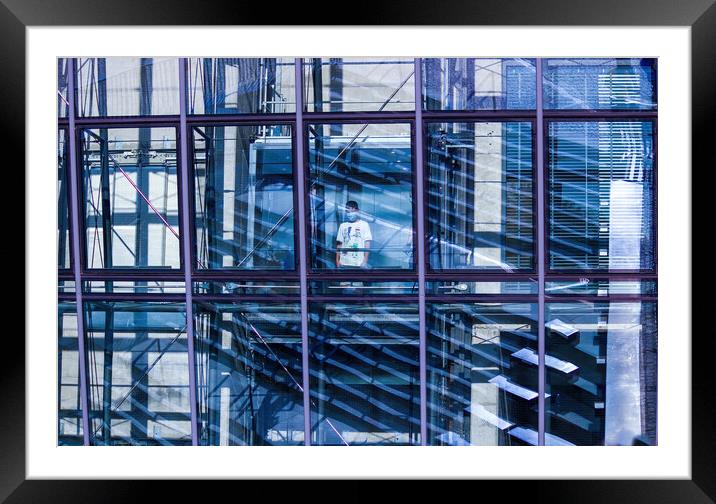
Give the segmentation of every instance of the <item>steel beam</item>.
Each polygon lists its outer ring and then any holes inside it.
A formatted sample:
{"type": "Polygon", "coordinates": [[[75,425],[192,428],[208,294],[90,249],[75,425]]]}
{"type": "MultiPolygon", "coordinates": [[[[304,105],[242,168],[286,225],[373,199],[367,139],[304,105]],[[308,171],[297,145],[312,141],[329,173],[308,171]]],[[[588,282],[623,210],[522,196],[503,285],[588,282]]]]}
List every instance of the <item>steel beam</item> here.
{"type": "Polygon", "coordinates": [[[72,243],[72,267],[75,284],[75,296],[77,319],[79,367],[80,406],[82,411],[83,445],[90,445],[89,400],[88,365],[82,293],[81,262],[81,231],[80,218],[81,180],[77,157],[78,148],[77,143],[77,131],[75,125],[76,110],[75,71],[75,58],[69,58],[68,63],[69,138],[70,188],[71,224],[70,232],[72,243]]]}
{"type": "Polygon", "coordinates": [[[180,172],[181,188],[180,192],[182,213],[180,234],[181,238],[185,287],[187,344],[188,352],[189,380],[191,429],[192,445],[198,445],[199,433],[197,391],[197,375],[195,349],[192,286],[192,279],[191,274],[193,269],[191,243],[191,232],[189,182],[189,166],[188,153],[189,131],[186,120],[187,110],[186,82],[187,58],[179,58],[180,119],[180,126],[178,136],[180,144],[180,172]]]}

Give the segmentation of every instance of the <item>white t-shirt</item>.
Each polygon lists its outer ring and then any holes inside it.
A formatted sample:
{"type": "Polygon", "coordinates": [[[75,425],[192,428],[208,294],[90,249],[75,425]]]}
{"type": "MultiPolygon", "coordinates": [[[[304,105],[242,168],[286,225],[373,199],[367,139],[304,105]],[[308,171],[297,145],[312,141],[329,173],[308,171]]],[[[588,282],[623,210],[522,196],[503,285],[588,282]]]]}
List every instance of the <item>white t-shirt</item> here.
{"type": "Polygon", "coordinates": [[[354,248],[361,249],[365,248],[365,242],[373,240],[369,224],[365,221],[359,219],[354,222],[347,222],[341,223],[338,229],[336,241],[340,244],[340,266],[362,266],[366,252],[364,251],[357,251],[353,252],[344,250],[354,248]]]}

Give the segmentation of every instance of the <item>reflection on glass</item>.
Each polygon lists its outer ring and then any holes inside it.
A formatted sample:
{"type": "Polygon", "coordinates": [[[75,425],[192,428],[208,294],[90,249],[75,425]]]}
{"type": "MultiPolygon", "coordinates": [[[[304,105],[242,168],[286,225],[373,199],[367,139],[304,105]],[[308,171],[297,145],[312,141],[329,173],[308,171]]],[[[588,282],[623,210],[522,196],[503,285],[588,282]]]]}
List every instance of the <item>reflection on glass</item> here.
{"type": "Polygon", "coordinates": [[[654,269],[653,202],[654,191],[652,122],[631,121],[594,121],[590,122],[551,122],[549,126],[548,147],[549,178],[548,183],[549,225],[549,268],[554,269],[648,270],[654,269]]]}
{"type": "Polygon", "coordinates": [[[310,170],[309,182],[312,268],[317,269],[361,270],[376,269],[413,269],[412,157],[410,139],[410,126],[406,124],[319,124],[309,126],[309,146],[308,159],[310,170]]]}
{"type": "Polygon", "coordinates": [[[59,118],[63,118],[68,116],[68,109],[69,105],[68,98],[68,65],[69,59],[65,58],[57,58],[57,88],[58,92],[57,101],[57,113],[59,118]]]}
{"type": "Polygon", "coordinates": [[[368,281],[346,280],[318,281],[311,281],[309,284],[309,294],[328,295],[349,295],[353,296],[370,295],[413,294],[417,295],[418,291],[418,283],[416,278],[414,281],[368,281]]]}
{"type": "Polygon", "coordinates": [[[429,304],[428,310],[428,445],[523,445],[536,444],[537,426],[538,371],[537,364],[537,306],[533,304],[429,304]]]}
{"type": "Polygon", "coordinates": [[[546,400],[546,432],[578,445],[656,445],[657,391],[657,315],[655,302],[570,303],[551,303],[546,305],[547,353],[578,368],[571,376],[547,365],[546,390],[550,395],[546,400]]]}
{"type": "Polygon", "coordinates": [[[420,444],[418,314],[417,299],[415,304],[346,305],[342,304],[314,304],[310,305],[309,338],[311,413],[311,443],[318,445],[414,445],[420,444]]]}
{"type": "Polygon", "coordinates": [[[436,295],[462,295],[479,294],[490,295],[501,294],[536,295],[538,292],[538,285],[536,280],[516,281],[466,281],[462,280],[446,281],[430,281],[426,282],[426,293],[436,295]]]}
{"type": "Polygon", "coordinates": [[[180,268],[175,128],[145,128],[103,129],[81,131],[81,152],[86,238],[86,264],[88,268],[147,267],[165,268],[180,268]]]}
{"type": "Polygon", "coordinates": [[[585,59],[572,58],[568,59],[543,59],[544,71],[544,107],[550,109],[656,109],[656,59],[642,58],[593,58],[585,59]]]}
{"type": "Polygon", "coordinates": [[[58,440],[58,445],[83,445],[82,416],[79,381],[79,369],[76,304],[72,302],[59,302],[58,307],[58,440]]]}
{"type": "Polygon", "coordinates": [[[58,190],[57,188],[58,207],[58,269],[70,269],[70,264],[69,214],[68,212],[69,200],[68,176],[67,169],[68,164],[67,141],[67,131],[63,129],[58,131],[58,190]]]}
{"type": "Polygon", "coordinates": [[[200,430],[200,445],[295,445],[304,443],[304,423],[301,358],[300,305],[285,305],[246,303],[229,304],[199,303],[196,308],[197,365],[200,430]]]}
{"type": "Polygon", "coordinates": [[[414,110],[415,103],[414,80],[414,60],[409,58],[309,58],[304,60],[304,82],[306,110],[310,112],[384,111],[414,110]]]}
{"type": "Polygon", "coordinates": [[[298,296],[300,292],[300,287],[298,279],[291,281],[278,280],[268,279],[270,280],[222,281],[204,281],[194,282],[194,294],[221,295],[259,295],[263,296],[282,295],[293,295],[298,296]]]}
{"type": "Polygon", "coordinates": [[[576,279],[559,281],[550,281],[546,282],[545,287],[546,295],[551,296],[573,295],[577,294],[586,295],[607,296],[613,294],[627,294],[657,296],[657,280],[623,280],[593,279],[581,278],[576,279]]]}
{"type": "Polygon", "coordinates": [[[184,303],[92,302],[85,304],[91,412],[91,443],[105,445],[191,445],[191,428],[186,325],[184,303]]]}
{"type": "Polygon", "coordinates": [[[501,59],[497,58],[425,58],[423,65],[423,78],[424,108],[428,110],[489,110],[512,109],[535,109],[536,76],[535,60],[518,58],[501,59]]]}
{"type": "Polygon", "coordinates": [[[170,294],[179,294],[185,292],[184,281],[162,281],[158,280],[136,281],[124,281],[109,280],[105,281],[85,281],[83,287],[83,292],[88,293],[108,293],[112,292],[117,293],[170,294]]]}
{"type": "Polygon", "coordinates": [[[428,225],[430,266],[434,269],[492,269],[509,272],[515,269],[533,269],[532,136],[531,124],[526,122],[487,123],[431,123],[428,127],[428,225]]]}
{"type": "Polygon", "coordinates": [[[75,293],[75,284],[74,280],[69,280],[60,279],[58,282],[58,293],[75,293]]]}
{"type": "Polygon", "coordinates": [[[171,115],[179,114],[179,67],[177,58],[152,58],[113,57],[109,58],[78,58],[77,63],[77,114],[81,117],[171,115]]]}
{"type": "Polygon", "coordinates": [[[295,112],[295,67],[293,58],[188,58],[188,114],[235,114],[290,113],[295,112]]]}
{"type": "Polygon", "coordinates": [[[194,127],[194,161],[197,264],[200,269],[295,270],[294,246],[293,177],[291,128],[287,125],[194,127]]]}

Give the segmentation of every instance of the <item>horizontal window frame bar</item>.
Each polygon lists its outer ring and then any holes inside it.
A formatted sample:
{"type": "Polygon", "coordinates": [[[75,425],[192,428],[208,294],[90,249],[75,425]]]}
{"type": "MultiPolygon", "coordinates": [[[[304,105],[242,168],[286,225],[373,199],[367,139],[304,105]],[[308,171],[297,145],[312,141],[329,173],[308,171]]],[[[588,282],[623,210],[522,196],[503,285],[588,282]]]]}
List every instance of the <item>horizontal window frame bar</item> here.
{"type": "Polygon", "coordinates": [[[145,270],[139,270],[135,267],[128,267],[126,272],[121,269],[103,268],[84,269],[81,273],[82,280],[89,280],[110,281],[114,280],[121,281],[125,280],[150,281],[154,280],[175,281],[184,281],[183,269],[177,268],[172,268],[171,271],[165,271],[155,268],[148,268],[145,270]]]}
{"type": "MultiPolygon", "coordinates": [[[[538,303],[538,294],[494,294],[438,295],[426,294],[426,303],[458,304],[463,303],[538,303]]],[[[230,294],[212,295],[193,293],[194,304],[200,302],[233,303],[300,304],[300,295],[250,294],[230,294]]],[[[85,293],[83,295],[83,302],[151,302],[184,303],[186,298],[184,293],[85,293]]],[[[418,302],[418,293],[411,295],[406,294],[357,296],[353,295],[331,295],[309,294],[308,301],[315,303],[366,304],[418,302]]],[[[603,296],[593,295],[566,294],[564,295],[546,295],[545,301],[549,303],[598,302],[618,303],[635,302],[658,302],[658,296],[637,294],[612,294],[603,296]]],[[[57,298],[61,301],[74,301],[74,294],[59,294],[57,298]]]]}
{"type": "Polygon", "coordinates": [[[83,129],[100,128],[104,126],[108,127],[174,127],[179,128],[180,122],[178,115],[158,115],[156,116],[122,116],[100,117],[92,117],[76,118],[75,123],[77,129],[83,129]]]}
{"type": "Polygon", "coordinates": [[[295,124],[296,120],[296,113],[260,114],[250,114],[223,114],[187,115],[187,126],[193,126],[207,124],[214,126],[226,125],[229,126],[239,124],[254,123],[263,125],[286,124],[295,124]]]}
{"type": "MultiPolygon", "coordinates": [[[[503,120],[508,121],[536,121],[536,110],[519,110],[501,109],[495,110],[423,110],[423,122],[450,122],[456,119],[466,120],[475,119],[489,122],[503,120]]],[[[625,119],[641,120],[658,118],[658,110],[606,109],[544,109],[544,119],[550,121],[564,119],[583,121],[625,119]]],[[[397,122],[415,120],[415,110],[407,111],[303,112],[303,123],[338,122],[348,121],[353,122],[397,122]]],[[[247,123],[257,123],[262,124],[296,122],[296,113],[257,114],[247,113],[245,114],[200,114],[187,116],[187,125],[194,125],[204,123],[214,125],[222,123],[240,124],[247,123]]],[[[155,116],[105,116],[79,117],[75,119],[76,126],[117,125],[130,125],[134,124],[149,125],[179,124],[179,115],[157,115],[155,116]]],[[[57,118],[58,128],[69,127],[69,118],[57,118]]]]}
{"type": "Polygon", "coordinates": [[[614,294],[602,296],[592,295],[578,295],[567,294],[558,296],[550,295],[545,295],[545,303],[560,303],[583,302],[608,302],[612,303],[633,302],[658,302],[657,296],[636,294],[614,294]]]}
{"type": "MultiPolygon", "coordinates": [[[[595,278],[628,277],[642,277],[640,278],[652,277],[656,278],[657,274],[656,269],[640,270],[614,270],[592,269],[575,269],[553,270],[546,268],[546,276],[563,277],[591,277],[595,278]]],[[[548,247],[547,252],[550,251],[548,247]]]]}
{"type": "Polygon", "coordinates": [[[561,119],[573,119],[577,121],[592,121],[622,119],[632,119],[636,120],[653,119],[657,119],[658,115],[658,110],[652,110],[601,109],[545,109],[543,116],[546,121],[553,121],[561,119]]]}
{"type": "Polygon", "coordinates": [[[184,292],[180,293],[116,293],[82,292],[83,302],[93,301],[96,302],[120,302],[124,301],[131,302],[159,302],[186,303],[186,295],[184,292]]]}

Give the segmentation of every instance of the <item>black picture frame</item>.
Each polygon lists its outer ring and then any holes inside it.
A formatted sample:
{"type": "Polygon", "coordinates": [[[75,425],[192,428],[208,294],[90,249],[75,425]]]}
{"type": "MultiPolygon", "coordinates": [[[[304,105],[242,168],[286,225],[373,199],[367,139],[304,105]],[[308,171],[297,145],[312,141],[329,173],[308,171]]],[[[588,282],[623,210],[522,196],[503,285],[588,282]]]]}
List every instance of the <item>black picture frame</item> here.
{"type": "MultiPolygon", "coordinates": [[[[692,74],[692,142],[694,166],[708,169],[710,119],[715,109],[716,67],[716,7],[713,0],[533,0],[507,1],[503,0],[422,2],[360,3],[359,8],[347,10],[337,9],[334,2],[294,2],[266,17],[265,4],[214,1],[209,4],[186,0],[114,0],[104,3],[81,0],[1,0],[0,5],[0,31],[3,43],[0,47],[5,72],[0,82],[0,93],[3,103],[3,144],[19,155],[14,166],[24,166],[25,115],[25,28],[29,26],[116,25],[242,25],[270,23],[278,25],[299,20],[310,25],[336,25],[338,21],[352,25],[372,24],[378,21],[390,25],[496,25],[691,26],[692,74]]],[[[716,502],[716,432],[711,423],[716,413],[709,330],[697,337],[696,327],[705,327],[703,313],[692,309],[692,480],[519,481],[509,483],[511,498],[520,493],[527,498],[548,502],[716,502]]],[[[125,501],[141,496],[145,491],[126,481],[47,481],[25,480],[25,344],[16,332],[8,332],[3,345],[5,358],[0,369],[0,389],[2,393],[0,424],[0,502],[40,502],[125,501]]],[[[355,501],[374,496],[372,485],[347,482],[341,491],[355,501]]],[[[180,482],[159,483],[165,501],[184,493],[187,484],[180,482]]],[[[6,175],[6,182],[28,189],[28,181],[18,171],[6,175]]],[[[707,200],[708,183],[692,186],[693,201],[707,200]]],[[[708,264],[701,258],[709,249],[693,247],[692,264],[708,264]]],[[[262,498],[262,489],[242,486],[241,496],[262,498]]],[[[480,482],[480,493],[487,492],[486,484],[504,493],[505,482],[480,482]]],[[[17,202],[13,202],[14,207],[5,209],[9,215],[17,215],[17,202]]],[[[701,222],[698,212],[693,212],[694,222],[701,222]]],[[[284,490],[273,489],[275,498],[284,490]]],[[[287,497],[296,491],[295,482],[287,497]]]]}

